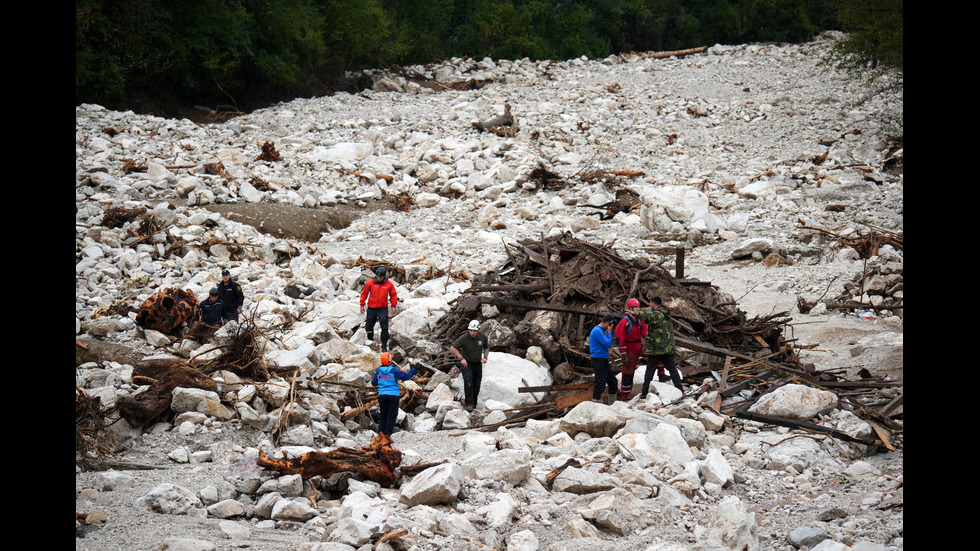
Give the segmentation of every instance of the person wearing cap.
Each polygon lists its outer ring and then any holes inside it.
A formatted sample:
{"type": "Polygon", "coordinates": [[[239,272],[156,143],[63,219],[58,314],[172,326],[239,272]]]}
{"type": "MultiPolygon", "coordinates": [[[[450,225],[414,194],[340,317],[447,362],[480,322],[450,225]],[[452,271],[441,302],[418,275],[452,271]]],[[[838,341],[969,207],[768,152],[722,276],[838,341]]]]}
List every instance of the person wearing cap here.
{"type": "Polygon", "coordinates": [[[651,310],[642,310],[637,313],[638,317],[648,324],[648,332],[644,342],[644,352],[647,357],[647,365],[643,383],[641,397],[645,398],[649,390],[654,371],[660,364],[660,377],[664,376],[663,370],[665,367],[670,374],[673,385],[682,392],[684,391],[681,378],[675,363],[675,350],[674,325],[671,319],[671,312],[664,306],[661,297],[652,297],[651,302],[651,310]]]}
{"type": "Polygon", "coordinates": [[[450,348],[451,353],[459,360],[464,384],[464,399],[466,410],[471,411],[477,406],[478,398],[482,382],[482,374],[483,364],[487,361],[489,352],[489,343],[485,333],[480,332],[480,323],[477,319],[468,323],[467,332],[456,339],[450,348]]]}
{"type": "Polygon", "coordinates": [[[613,342],[612,331],[617,321],[616,315],[608,314],[603,318],[601,323],[594,327],[589,335],[590,357],[591,366],[594,372],[593,400],[597,401],[601,399],[603,390],[608,386],[608,396],[615,397],[618,391],[618,387],[615,375],[609,367],[609,350],[613,342]]]}
{"type": "Polygon", "coordinates": [[[620,399],[625,401],[629,399],[632,392],[634,374],[643,351],[643,342],[647,334],[647,325],[637,317],[640,305],[639,299],[629,298],[626,305],[626,314],[618,323],[615,333],[622,362],[622,379],[620,385],[620,399]]]}
{"type": "Polygon", "coordinates": [[[381,364],[372,377],[371,384],[378,387],[378,403],[380,412],[378,426],[378,432],[390,437],[393,432],[399,409],[400,389],[398,381],[411,379],[417,372],[414,367],[407,372],[403,371],[394,365],[391,354],[387,352],[383,352],[380,357],[381,364]]]}
{"type": "Polygon", "coordinates": [[[223,323],[223,316],[224,304],[220,297],[218,288],[212,288],[209,293],[209,297],[200,303],[196,314],[197,319],[206,324],[212,326],[221,326],[223,323]]]}
{"type": "Polygon", "coordinates": [[[220,298],[224,305],[224,310],[222,315],[223,321],[238,321],[241,313],[244,300],[244,295],[241,286],[231,278],[229,270],[225,269],[221,273],[222,279],[218,286],[219,294],[220,298]]]}
{"type": "Polygon", "coordinates": [[[383,266],[377,268],[375,272],[376,276],[366,283],[360,295],[360,312],[365,313],[365,304],[367,308],[365,328],[368,340],[374,341],[374,328],[377,322],[381,327],[381,351],[386,353],[389,336],[388,326],[389,314],[388,305],[390,301],[390,314],[394,314],[398,299],[394,284],[387,278],[386,270],[383,266]]]}

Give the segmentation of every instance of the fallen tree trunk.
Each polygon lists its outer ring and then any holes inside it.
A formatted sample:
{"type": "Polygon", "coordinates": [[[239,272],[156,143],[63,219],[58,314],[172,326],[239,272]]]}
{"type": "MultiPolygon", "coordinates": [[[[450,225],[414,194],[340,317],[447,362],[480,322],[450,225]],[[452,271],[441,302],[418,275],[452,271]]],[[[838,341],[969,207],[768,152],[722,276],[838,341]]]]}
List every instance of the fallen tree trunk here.
{"type": "Polygon", "coordinates": [[[472,125],[479,130],[491,130],[498,127],[505,126],[513,126],[514,122],[514,118],[511,114],[511,107],[509,103],[507,103],[503,114],[485,121],[473,122],[472,125]]]}
{"type": "Polygon", "coordinates": [[[703,53],[707,51],[707,46],[700,47],[672,51],[656,52],[640,56],[643,58],[662,59],[672,57],[681,57],[698,53],[703,53]]]}
{"type": "Polygon", "coordinates": [[[134,397],[124,397],[116,400],[116,407],[121,417],[136,427],[144,427],[164,416],[170,410],[173,390],[178,387],[191,388],[197,388],[212,391],[217,391],[217,383],[212,379],[195,368],[184,365],[178,365],[165,372],[152,384],[148,390],[134,397]]]}
{"type": "Polygon", "coordinates": [[[390,437],[380,434],[364,449],[338,448],[329,452],[312,451],[293,458],[285,459],[271,458],[260,449],[256,463],[260,466],[286,474],[299,474],[304,481],[317,476],[327,478],[335,473],[344,472],[354,472],[362,475],[386,488],[390,488],[397,479],[395,470],[401,463],[402,453],[392,448],[390,437]]]}

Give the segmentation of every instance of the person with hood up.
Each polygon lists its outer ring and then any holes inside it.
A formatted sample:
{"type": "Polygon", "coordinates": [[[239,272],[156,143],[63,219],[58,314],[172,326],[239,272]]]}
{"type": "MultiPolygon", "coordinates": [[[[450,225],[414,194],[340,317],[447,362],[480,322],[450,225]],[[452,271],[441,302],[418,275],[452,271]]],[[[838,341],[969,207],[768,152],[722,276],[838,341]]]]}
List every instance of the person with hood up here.
{"type": "Polygon", "coordinates": [[[360,312],[365,313],[365,303],[367,307],[365,329],[368,340],[374,342],[374,328],[377,322],[381,324],[381,352],[387,352],[389,336],[388,326],[389,314],[388,304],[390,301],[391,315],[395,312],[398,300],[397,294],[393,283],[387,278],[386,270],[383,266],[377,268],[375,272],[376,276],[367,282],[360,295],[360,312]]]}
{"type": "Polygon", "coordinates": [[[632,390],[635,372],[640,358],[643,354],[643,342],[647,334],[647,325],[638,316],[640,304],[639,300],[635,298],[629,298],[626,305],[626,315],[618,323],[615,330],[615,336],[617,341],[622,362],[622,377],[620,385],[620,399],[624,401],[629,400],[632,390]]]}
{"type": "Polygon", "coordinates": [[[399,408],[400,392],[399,381],[411,379],[418,371],[413,367],[407,372],[403,371],[393,364],[390,352],[383,352],[380,357],[381,365],[375,372],[370,383],[378,388],[378,400],[380,415],[378,426],[378,432],[390,438],[394,428],[399,408]]]}

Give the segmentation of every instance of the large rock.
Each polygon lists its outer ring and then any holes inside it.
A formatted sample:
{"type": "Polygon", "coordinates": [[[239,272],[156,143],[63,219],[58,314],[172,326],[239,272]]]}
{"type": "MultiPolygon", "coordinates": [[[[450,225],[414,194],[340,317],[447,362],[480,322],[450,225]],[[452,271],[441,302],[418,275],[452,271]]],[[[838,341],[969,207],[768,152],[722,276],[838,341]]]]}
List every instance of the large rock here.
{"type": "Polygon", "coordinates": [[[171,409],[178,414],[188,412],[196,412],[208,415],[223,421],[233,418],[232,412],[220,402],[220,398],[216,392],[201,389],[177,387],[172,392],[171,409]]]}
{"type": "Polygon", "coordinates": [[[137,505],[152,512],[164,514],[185,514],[191,510],[203,508],[203,503],[194,492],[184,487],[166,483],[158,486],[137,500],[137,505]]]}
{"type": "Polygon", "coordinates": [[[526,386],[544,386],[552,384],[553,380],[548,370],[532,362],[510,354],[492,351],[483,367],[483,376],[481,389],[479,397],[479,406],[488,400],[494,400],[505,403],[514,408],[534,403],[534,399],[530,393],[518,393],[517,389],[526,386]]]}
{"type": "Polygon", "coordinates": [[[610,490],[616,487],[616,483],[611,476],[603,473],[594,472],[583,468],[569,467],[564,470],[554,479],[552,488],[556,491],[566,492],[578,494],[588,494],[610,490]]]}
{"type": "Polygon", "coordinates": [[[798,420],[808,420],[819,414],[827,414],[837,407],[838,399],[835,393],[797,384],[788,384],[764,395],[749,408],[750,412],[798,420]]]}
{"type": "Polygon", "coordinates": [[[410,481],[402,486],[400,500],[409,507],[417,505],[433,505],[450,502],[456,499],[462,487],[463,478],[460,466],[454,463],[446,463],[425,469],[410,481]]]}
{"type": "Polygon", "coordinates": [[[527,450],[506,449],[488,454],[477,454],[464,461],[461,466],[463,476],[469,479],[478,480],[496,480],[513,486],[517,486],[525,481],[531,472],[531,453],[527,450]]]}
{"type": "Polygon", "coordinates": [[[586,401],[577,405],[562,418],[559,425],[560,430],[574,436],[583,432],[593,437],[613,436],[621,425],[620,418],[612,407],[591,401],[586,401]]]}
{"type": "Polygon", "coordinates": [[[725,488],[734,482],[734,473],[729,463],[719,450],[712,448],[708,453],[700,468],[700,473],[706,482],[717,484],[725,488]]]}
{"type": "Polygon", "coordinates": [[[757,527],[754,514],[747,511],[743,503],[735,495],[722,500],[720,504],[713,509],[705,540],[713,540],[721,544],[727,549],[743,551],[756,551],[760,549],[757,527]]]}

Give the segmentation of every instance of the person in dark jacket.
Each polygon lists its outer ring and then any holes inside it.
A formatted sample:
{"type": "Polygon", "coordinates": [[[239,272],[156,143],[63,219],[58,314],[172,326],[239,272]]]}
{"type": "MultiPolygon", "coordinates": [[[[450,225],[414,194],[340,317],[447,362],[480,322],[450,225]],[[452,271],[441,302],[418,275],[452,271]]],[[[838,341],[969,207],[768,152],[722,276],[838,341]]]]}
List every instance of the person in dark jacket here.
{"type": "Polygon", "coordinates": [[[411,379],[417,372],[414,366],[406,373],[394,365],[390,353],[385,352],[381,354],[381,365],[375,372],[370,383],[378,388],[378,400],[380,415],[378,426],[378,432],[390,437],[393,432],[399,408],[400,390],[398,381],[411,379]]]}
{"type": "Polygon", "coordinates": [[[489,353],[489,342],[486,334],[480,331],[480,320],[473,320],[468,324],[467,331],[456,339],[450,348],[451,353],[460,361],[460,370],[463,377],[465,410],[472,411],[477,407],[478,399],[482,384],[483,365],[487,362],[489,353]]]}
{"type": "Polygon", "coordinates": [[[223,325],[223,320],[222,313],[224,308],[224,304],[219,297],[219,292],[217,288],[212,288],[209,293],[209,297],[198,305],[197,319],[206,324],[217,327],[223,325]]]}
{"type": "Polygon", "coordinates": [[[231,278],[229,270],[225,269],[222,272],[222,280],[218,287],[221,299],[224,305],[224,310],[222,316],[225,321],[238,321],[244,301],[244,295],[241,286],[231,278]]]}

